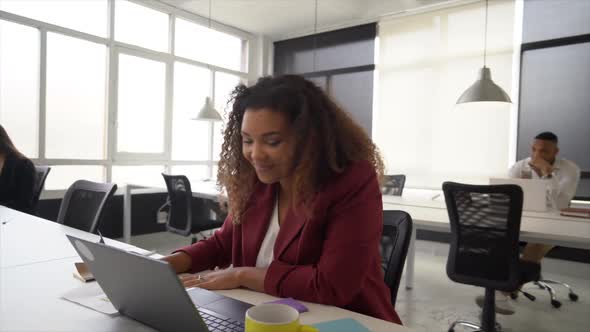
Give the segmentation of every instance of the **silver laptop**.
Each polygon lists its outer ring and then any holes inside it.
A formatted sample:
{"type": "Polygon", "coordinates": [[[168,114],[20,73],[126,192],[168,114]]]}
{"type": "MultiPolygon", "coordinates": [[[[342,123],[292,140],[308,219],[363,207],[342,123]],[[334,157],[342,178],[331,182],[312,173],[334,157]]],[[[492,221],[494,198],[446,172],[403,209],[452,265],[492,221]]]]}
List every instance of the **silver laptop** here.
{"type": "Polygon", "coordinates": [[[503,178],[490,178],[490,184],[513,184],[518,185],[522,188],[524,196],[523,199],[523,210],[542,212],[547,211],[547,190],[550,180],[534,179],[503,178]]]}
{"type": "Polygon", "coordinates": [[[67,235],[70,242],[91,271],[100,286],[116,309],[122,314],[161,331],[189,331],[193,332],[218,331],[244,331],[245,312],[253,305],[198,288],[185,289],[176,274],[167,262],[132,253],[100,243],[96,243],[67,235]]]}

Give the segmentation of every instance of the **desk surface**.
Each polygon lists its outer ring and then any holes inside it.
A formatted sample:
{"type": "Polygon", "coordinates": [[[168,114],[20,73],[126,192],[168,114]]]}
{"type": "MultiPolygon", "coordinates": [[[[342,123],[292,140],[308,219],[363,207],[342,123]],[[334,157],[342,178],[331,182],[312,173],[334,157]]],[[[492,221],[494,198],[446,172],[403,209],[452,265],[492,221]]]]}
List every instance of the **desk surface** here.
{"type": "MultiPolygon", "coordinates": [[[[539,212],[523,211],[520,236],[521,240],[539,243],[544,243],[582,249],[590,249],[590,219],[560,216],[558,211],[539,212]]],[[[438,231],[450,232],[450,226],[444,198],[439,196],[432,200],[432,192],[413,190],[405,190],[403,196],[383,196],[383,202],[384,210],[402,210],[408,212],[412,217],[416,228],[438,231]]]]}
{"type": "MultiPolygon", "coordinates": [[[[6,225],[0,223],[0,257],[2,264],[0,270],[0,326],[3,331],[21,330],[30,331],[152,331],[152,329],[123,316],[112,317],[61,299],[61,296],[72,289],[85,285],[72,276],[74,262],[81,260],[68,242],[64,234],[70,234],[92,240],[98,240],[97,236],[2,207],[0,207],[0,221],[9,221],[6,225]],[[31,245],[24,246],[25,240],[31,245]]],[[[412,331],[407,328],[385,321],[336,307],[310,303],[305,303],[311,311],[301,316],[301,322],[308,324],[342,318],[354,318],[373,331],[412,331]]],[[[254,304],[259,304],[276,298],[266,294],[242,289],[235,290],[219,291],[224,295],[254,304]]],[[[122,248],[133,248],[128,244],[106,239],[107,243],[122,248]]]]}
{"type": "MultiPolygon", "coordinates": [[[[82,238],[91,241],[98,241],[99,237],[96,235],[23,213],[0,206],[0,251],[0,268],[19,266],[53,260],[57,258],[66,258],[79,257],[65,236],[67,234],[82,238]]],[[[110,245],[116,246],[122,249],[130,249],[136,247],[113,240],[105,238],[105,242],[110,245]]]]}

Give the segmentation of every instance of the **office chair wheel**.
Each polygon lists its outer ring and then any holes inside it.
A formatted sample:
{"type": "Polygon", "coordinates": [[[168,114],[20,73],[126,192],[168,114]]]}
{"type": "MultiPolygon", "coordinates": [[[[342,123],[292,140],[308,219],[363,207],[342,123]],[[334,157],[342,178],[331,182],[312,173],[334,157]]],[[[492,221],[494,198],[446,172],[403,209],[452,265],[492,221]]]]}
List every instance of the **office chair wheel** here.
{"type": "Polygon", "coordinates": [[[554,308],[560,308],[562,304],[561,303],[560,301],[555,300],[551,300],[551,303],[554,308]]]}
{"type": "Polygon", "coordinates": [[[514,300],[515,300],[519,297],[518,296],[517,292],[513,292],[511,293],[510,294],[510,298],[514,300]]]}
{"type": "Polygon", "coordinates": [[[576,301],[577,301],[579,297],[578,296],[578,295],[574,293],[570,293],[568,294],[570,299],[570,300],[575,302],[576,301]]]}
{"type": "Polygon", "coordinates": [[[452,328],[451,328],[447,331],[450,332],[454,332],[456,331],[452,328]]]}
{"type": "Polygon", "coordinates": [[[535,301],[536,299],[537,298],[533,295],[527,292],[523,292],[523,293],[525,296],[526,297],[531,301],[535,301]]]}

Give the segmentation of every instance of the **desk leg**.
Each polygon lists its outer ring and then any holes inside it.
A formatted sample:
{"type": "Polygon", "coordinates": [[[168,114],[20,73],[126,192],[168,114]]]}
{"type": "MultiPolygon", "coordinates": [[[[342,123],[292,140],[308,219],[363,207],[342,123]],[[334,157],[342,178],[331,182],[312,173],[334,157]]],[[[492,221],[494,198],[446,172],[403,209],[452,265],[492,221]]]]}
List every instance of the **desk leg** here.
{"type": "Polygon", "coordinates": [[[127,185],[126,184],[123,199],[123,238],[124,242],[129,243],[131,242],[131,186],[127,185]]]}
{"type": "Polygon", "coordinates": [[[414,271],[415,253],[415,249],[416,231],[417,230],[413,229],[406,259],[406,289],[410,291],[413,287],[414,271]]]}

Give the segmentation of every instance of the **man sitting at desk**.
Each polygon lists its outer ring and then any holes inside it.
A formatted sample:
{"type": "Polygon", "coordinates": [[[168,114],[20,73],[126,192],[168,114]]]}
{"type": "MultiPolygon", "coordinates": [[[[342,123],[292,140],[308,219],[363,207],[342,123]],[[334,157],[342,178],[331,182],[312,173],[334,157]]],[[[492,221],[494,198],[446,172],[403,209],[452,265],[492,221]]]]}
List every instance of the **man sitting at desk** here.
{"type": "Polygon", "coordinates": [[[519,161],[509,169],[509,176],[513,178],[552,179],[551,184],[549,202],[553,208],[562,209],[568,207],[570,200],[574,197],[580,177],[580,169],[574,162],[556,157],[559,151],[557,136],[551,132],[542,132],[535,137],[531,149],[531,157],[519,161]]]}
{"type": "MultiPolygon", "coordinates": [[[[574,197],[580,177],[580,170],[578,166],[571,161],[556,157],[559,151],[558,144],[558,138],[553,132],[542,132],[536,136],[531,147],[531,156],[515,163],[509,170],[509,176],[513,178],[544,179],[552,179],[549,190],[548,201],[552,208],[562,209],[568,207],[570,200],[574,197]]],[[[540,263],[543,258],[553,247],[552,245],[533,243],[528,243],[525,247],[522,254],[521,259],[532,262],[540,263]]],[[[514,307],[510,304],[508,295],[496,292],[496,300],[497,312],[504,314],[514,314],[514,307]]]]}

